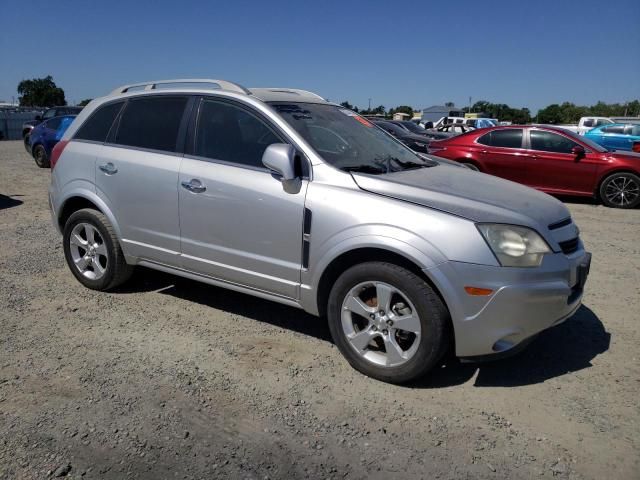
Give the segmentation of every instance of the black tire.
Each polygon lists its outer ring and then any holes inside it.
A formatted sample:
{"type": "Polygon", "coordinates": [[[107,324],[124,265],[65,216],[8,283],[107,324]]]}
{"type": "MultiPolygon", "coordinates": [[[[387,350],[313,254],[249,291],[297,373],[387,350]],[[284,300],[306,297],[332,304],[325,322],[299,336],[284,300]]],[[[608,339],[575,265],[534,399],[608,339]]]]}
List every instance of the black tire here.
{"type": "Polygon", "coordinates": [[[600,199],[605,206],[613,208],[630,209],[637,208],[640,204],[640,176],[629,172],[618,172],[610,175],[603,180],[598,191],[600,199]],[[626,195],[621,195],[621,189],[625,191],[626,195]]]}
{"type": "Polygon", "coordinates": [[[25,150],[30,154],[31,154],[30,139],[30,135],[28,134],[26,135],[25,135],[23,139],[25,150]]]}
{"type": "Polygon", "coordinates": [[[32,155],[34,159],[37,166],[41,168],[49,168],[50,166],[49,158],[43,145],[39,144],[34,147],[32,155]]]}
{"type": "Polygon", "coordinates": [[[330,293],[327,312],[330,331],[335,344],[351,365],[357,370],[368,376],[388,383],[401,384],[409,382],[423,376],[433,368],[446,352],[450,344],[450,319],[448,310],[440,298],[428,283],[418,276],[404,268],[390,263],[380,262],[367,262],[349,268],[337,280],[330,293]],[[417,350],[405,363],[395,366],[386,366],[378,365],[359,354],[349,341],[342,325],[342,306],[345,299],[356,286],[370,281],[386,283],[401,291],[403,296],[415,307],[419,317],[421,333],[419,338],[414,339],[418,342],[417,350]]]}
{"type": "Polygon", "coordinates": [[[74,212],[65,223],[63,234],[63,246],[65,259],[70,269],[78,281],[86,287],[94,290],[105,291],[112,289],[126,282],[133,272],[133,266],[127,264],[118,240],[111,224],[104,214],[94,209],[86,208],[74,212]],[[71,251],[70,237],[74,228],[81,223],[90,224],[97,230],[106,248],[107,255],[106,270],[100,279],[89,279],[81,273],[74,263],[71,251]]]}
{"type": "Polygon", "coordinates": [[[470,162],[461,162],[462,164],[463,165],[471,170],[476,171],[480,171],[479,167],[475,164],[470,162]]]}

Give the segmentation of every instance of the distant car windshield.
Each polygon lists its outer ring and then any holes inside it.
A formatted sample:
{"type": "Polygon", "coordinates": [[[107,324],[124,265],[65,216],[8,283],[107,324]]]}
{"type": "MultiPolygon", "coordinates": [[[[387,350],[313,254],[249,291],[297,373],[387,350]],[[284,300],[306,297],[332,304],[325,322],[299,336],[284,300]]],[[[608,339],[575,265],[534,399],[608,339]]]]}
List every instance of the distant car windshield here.
{"type": "Polygon", "coordinates": [[[422,134],[424,133],[424,129],[423,129],[414,123],[410,121],[405,121],[401,122],[403,126],[413,133],[422,134]]]}
{"type": "Polygon", "coordinates": [[[314,149],[323,159],[335,167],[344,170],[375,174],[387,173],[410,169],[434,166],[438,163],[421,157],[377,127],[373,123],[350,110],[332,105],[323,104],[272,102],[272,106],[314,149]]]}
{"type": "Polygon", "coordinates": [[[562,131],[562,133],[575,139],[587,145],[587,146],[595,151],[602,153],[609,151],[607,149],[585,136],[577,134],[578,133],[568,130],[562,131]]]}

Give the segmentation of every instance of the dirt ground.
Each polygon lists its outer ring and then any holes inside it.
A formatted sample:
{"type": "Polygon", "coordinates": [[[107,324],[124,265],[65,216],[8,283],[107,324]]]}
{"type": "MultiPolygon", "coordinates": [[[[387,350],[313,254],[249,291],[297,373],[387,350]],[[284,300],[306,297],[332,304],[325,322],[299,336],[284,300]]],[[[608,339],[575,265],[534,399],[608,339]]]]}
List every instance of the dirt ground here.
{"type": "Polygon", "coordinates": [[[519,357],[473,366],[449,359],[426,379],[408,387],[391,386],[367,378],[350,368],[331,342],[325,323],[300,311],[258,299],[140,268],[128,285],[114,293],[99,293],[83,288],[66,269],[59,237],[51,225],[46,193],[50,171],[38,169],[19,142],[0,142],[0,479],[90,478],[199,479],[224,478],[277,479],[309,478],[354,479],[412,478],[441,479],[479,478],[640,479],[639,376],[640,312],[640,211],[611,210],[587,201],[568,204],[594,259],[583,306],[571,320],[543,334],[519,357]]]}

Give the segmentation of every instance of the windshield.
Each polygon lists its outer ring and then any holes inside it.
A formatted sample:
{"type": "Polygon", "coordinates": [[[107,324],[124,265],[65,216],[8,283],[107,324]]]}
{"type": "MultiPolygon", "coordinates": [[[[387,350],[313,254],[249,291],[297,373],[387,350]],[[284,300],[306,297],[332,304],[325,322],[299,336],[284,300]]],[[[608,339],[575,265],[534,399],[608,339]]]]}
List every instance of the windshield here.
{"type": "Polygon", "coordinates": [[[332,105],[322,104],[273,102],[272,106],[314,149],[327,163],[345,171],[356,171],[374,174],[386,173],[410,169],[428,167],[438,165],[435,162],[422,158],[366,119],[347,109],[332,105]]]}
{"type": "Polygon", "coordinates": [[[609,150],[598,144],[592,140],[582,135],[581,135],[569,130],[561,132],[565,135],[569,136],[582,143],[586,145],[593,150],[601,153],[609,151],[609,150]]]}
{"type": "Polygon", "coordinates": [[[405,128],[414,133],[420,134],[424,134],[424,129],[423,129],[414,123],[410,121],[403,121],[402,124],[405,128]]]}

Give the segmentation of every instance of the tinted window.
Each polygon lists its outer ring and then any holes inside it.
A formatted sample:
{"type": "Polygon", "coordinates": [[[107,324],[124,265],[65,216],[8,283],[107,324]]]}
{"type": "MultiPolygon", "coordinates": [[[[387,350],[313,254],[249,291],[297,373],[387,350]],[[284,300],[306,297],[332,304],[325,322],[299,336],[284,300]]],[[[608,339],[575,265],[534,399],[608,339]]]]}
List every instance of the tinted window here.
{"type": "Polygon", "coordinates": [[[537,130],[531,130],[530,133],[531,149],[549,152],[564,153],[571,153],[572,148],[578,144],[561,135],[555,133],[537,130]]]}
{"type": "Polygon", "coordinates": [[[594,123],[593,119],[586,119],[583,124],[584,127],[591,127],[595,124],[594,123]]]}
{"type": "Polygon", "coordinates": [[[598,126],[612,123],[611,121],[604,119],[599,119],[597,120],[596,121],[595,126],[598,126]]]}
{"type": "Polygon", "coordinates": [[[263,167],[262,156],[268,146],[275,143],[282,143],[281,139],[261,120],[246,110],[227,103],[205,100],[201,107],[197,125],[195,151],[195,155],[213,159],[226,161],[256,167],[263,167]]]}
{"type": "Polygon", "coordinates": [[[93,141],[104,142],[113,123],[124,102],[116,102],[99,108],[85,121],[76,134],[74,138],[93,141]]]}
{"type": "Polygon", "coordinates": [[[172,152],[176,151],[179,129],[188,97],[156,96],[158,97],[146,97],[129,100],[123,111],[119,125],[115,143],[122,145],[172,152]]]}
{"type": "Polygon", "coordinates": [[[489,132],[478,139],[478,143],[490,146],[508,148],[522,148],[522,139],[523,133],[522,129],[506,129],[504,130],[496,130],[489,132]]]}
{"type": "Polygon", "coordinates": [[[48,109],[44,114],[42,118],[44,119],[42,120],[48,120],[46,119],[52,118],[56,116],[56,110],[54,109],[48,109]]]}
{"type": "Polygon", "coordinates": [[[603,127],[602,130],[603,132],[611,134],[623,134],[624,130],[624,126],[610,126],[606,127],[603,127]]]}

